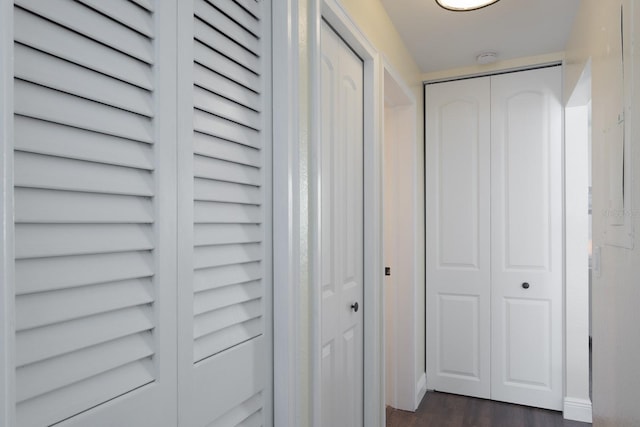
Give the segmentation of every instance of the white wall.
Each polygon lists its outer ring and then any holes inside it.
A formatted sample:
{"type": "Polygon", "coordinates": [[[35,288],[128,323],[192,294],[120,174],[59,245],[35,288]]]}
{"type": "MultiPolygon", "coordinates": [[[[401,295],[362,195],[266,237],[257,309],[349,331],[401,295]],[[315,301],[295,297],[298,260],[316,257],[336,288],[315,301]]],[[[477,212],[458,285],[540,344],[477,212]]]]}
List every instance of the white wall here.
{"type": "MultiPolygon", "coordinates": [[[[635,40],[634,50],[625,58],[628,67],[633,57],[634,68],[632,74],[628,68],[626,75],[636,89],[634,94],[627,88],[626,127],[631,143],[625,151],[626,163],[624,170],[627,175],[625,186],[628,198],[622,218],[635,230],[640,230],[640,148],[637,143],[640,136],[640,67],[640,0],[583,0],[572,29],[572,34],[566,49],[568,66],[565,81],[565,94],[569,98],[587,61],[592,60],[592,101],[593,246],[601,248],[600,272],[593,271],[593,411],[594,425],[623,427],[640,425],[640,406],[638,402],[638,390],[640,382],[640,365],[637,358],[640,353],[640,334],[638,328],[640,317],[638,306],[640,299],[640,253],[637,238],[633,239],[633,249],[608,244],[612,222],[607,208],[611,193],[608,177],[621,172],[622,164],[614,168],[608,161],[618,114],[622,111],[622,79],[618,68],[620,53],[620,5],[624,6],[626,13],[635,13],[627,22],[627,28],[634,22],[633,36],[635,40]]],[[[631,49],[631,41],[627,39],[626,48],[631,49]]]]}

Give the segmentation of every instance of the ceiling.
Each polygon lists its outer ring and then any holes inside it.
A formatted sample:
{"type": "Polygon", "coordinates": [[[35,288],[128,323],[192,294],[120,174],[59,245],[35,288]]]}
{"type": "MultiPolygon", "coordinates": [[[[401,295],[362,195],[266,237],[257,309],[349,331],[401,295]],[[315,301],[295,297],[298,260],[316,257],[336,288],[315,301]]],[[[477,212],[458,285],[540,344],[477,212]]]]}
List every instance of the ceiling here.
{"type": "Polygon", "coordinates": [[[478,54],[489,51],[498,53],[498,60],[502,60],[553,53],[564,50],[580,0],[502,0],[489,7],[469,12],[453,12],[442,9],[432,0],[380,0],[421,70],[426,73],[474,65],[478,54]]]}

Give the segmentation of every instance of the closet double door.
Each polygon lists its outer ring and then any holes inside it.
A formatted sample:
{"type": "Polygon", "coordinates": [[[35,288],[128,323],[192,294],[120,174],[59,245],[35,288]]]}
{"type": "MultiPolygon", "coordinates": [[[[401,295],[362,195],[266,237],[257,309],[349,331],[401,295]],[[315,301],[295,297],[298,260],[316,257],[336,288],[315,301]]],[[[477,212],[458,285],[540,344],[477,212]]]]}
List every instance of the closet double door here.
{"type": "Polygon", "coordinates": [[[541,69],[427,85],[425,89],[426,112],[427,314],[427,376],[429,389],[558,410],[562,408],[562,176],[561,172],[562,144],[561,75],[559,66],[541,69]]]}
{"type": "Polygon", "coordinates": [[[7,362],[9,394],[0,393],[0,423],[9,427],[84,427],[129,426],[142,427],[267,426],[272,425],[272,361],[271,78],[271,0],[50,0],[17,0],[1,7],[14,20],[0,38],[0,44],[9,50],[2,65],[2,76],[12,75],[0,120],[11,125],[0,140],[4,164],[13,174],[0,195],[0,208],[10,215],[3,226],[9,238],[0,253],[7,284],[0,278],[0,297],[13,317],[0,334],[0,359],[7,362]]]}

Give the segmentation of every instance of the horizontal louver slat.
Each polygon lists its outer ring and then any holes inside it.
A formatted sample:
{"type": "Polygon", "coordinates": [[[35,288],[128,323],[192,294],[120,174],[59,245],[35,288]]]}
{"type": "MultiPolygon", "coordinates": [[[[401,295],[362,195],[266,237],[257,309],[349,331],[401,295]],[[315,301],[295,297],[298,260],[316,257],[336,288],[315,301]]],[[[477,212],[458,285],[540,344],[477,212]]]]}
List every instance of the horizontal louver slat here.
{"type": "Polygon", "coordinates": [[[262,13],[261,6],[261,2],[254,0],[234,0],[236,3],[248,12],[257,19],[260,19],[262,13]]]}
{"type": "Polygon", "coordinates": [[[53,257],[69,255],[76,255],[144,250],[150,250],[154,247],[151,230],[148,225],[126,224],[17,224],[15,232],[16,237],[15,254],[16,259],[44,257],[53,257]]]}
{"type": "Polygon", "coordinates": [[[20,402],[62,388],[67,385],[75,383],[127,364],[153,355],[150,333],[141,333],[132,335],[119,339],[100,344],[83,350],[22,367],[18,369],[16,374],[18,387],[16,391],[16,400],[20,402]]]}
{"type": "Polygon", "coordinates": [[[227,58],[210,47],[197,40],[194,40],[194,49],[195,63],[200,65],[258,94],[260,91],[260,86],[261,82],[259,76],[236,63],[227,59],[227,58]]]}
{"type": "Polygon", "coordinates": [[[35,0],[17,0],[16,4],[67,27],[81,34],[134,57],[149,64],[153,63],[153,53],[147,38],[89,9],[77,2],[61,0],[49,0],[45,1],[35,0]]]}
{"type": "Polygon", "coordinates": [[[199,109],[206,112],[226,119],[234,122],[240,125],[256,130],[260,128],[261,124],[260,114],[255,111],[231,102],[227,99],[196,86],[194,96],[194,106],[199,109]]]}
{"type": "Polygon", "coordinates": [[[149,197],[154,195],[154,188],[153,177],[149,172],[135,169],[89,162],[72,160],[59,157],[37,155],[17,151],[15,155],[15,185],[19,187],[94,192],[108,194],[115,194],[145,196],[149,197]],[[77,179],[82,176],[82,180],[77,179]]]}
{"type": "Polygon", "coordinates": [[[198,362],[233,346],[259,336],[263,333],[263,323],[262,318],[254,318],[244,323],[231,326],[214,333],[201,337],[195,341],[194,352],[194,362],[198,362]]]}
{"type": "Polygon", "coordinates": [[[238,426],[243,427],[262,427],[264,424],[264,415],[260,409],[249,416],[240,423],[239,422],[238,426]]]}
{"type": "MultiPolygon", "coordinates": [[[[255,414],[260,415],[261,410],[263,403],[262,393],[258,393],[245,401],[211,423],[206,427],[216,427],[237,426],[241,425],[244,427],[247,419],[255,414]]],[[[262,425],[262,419],[260,419],[260,424],[257,425],[262,425]]]]}
{"type": "Polygon", "coordinates": [[[14,38],[18,42],[78,64],[88,68],[149,90],[153,89],[152,82],[152,75],[148,65],[126,55],[85,37],[80,36],[53,23],[16,7],[14,14],[14,38]]]}
{"type": "Polygon", "coordinates": [[[16,341],[16,365],[19,367],[92,346],[100,343],[152,329],[153,325],[151,306],[140,306],[109,312],[71,321],[23,331],[17,334],[16,341]]]}
{"type": "Polygon", "coordinates": [[[87,5],[130,28],[148,37],[154,37],[153,26],[152,16],[146,11],[127,0],[112,0],[108,1],[98,0],[75,0],[87,5]]]}
{"type": "Polygon", "coordinates": [[[16,116],[14,120],[15,146],[17,150],[68,158],[148,170],[153,170],[153,153],[151,145],[108,135],[21,116],[16,116]]]}
{"type": "Polygon", "coordinates": [[[154,4],[152,0],[129,0],[150,12],[154,12],[154,4]]]}
{"type": "Polygon", "coordinates": [[[260,298],[262,295],[262,283],[258,281],[231,286],[227,286],[209,291],[196,293],[194,300],[194,313],[197,315],[212,311],[223,307],[241,303],[260,298]]]}
{"type": "Polygon", "coordinates": [[[262,256],[262,249],[260,244],[241,244],[233,245],[211,246],[196,247],[194,250],[194,268],[206,268],[232,264],[245,263],[260,260],[262,256]]]}
{"type": "Polygon", "coordinates": [[[152,361],[146,359],[128,364],[63,388],[53,393],[48,393],[17,404],[17,415],[18,425],[28,427],[51,425],[91,408],[113,398],[150,383],[154,382],[152,361]]]}
{"type": "Polygon", "coordinates": [[[204,44],[214,49],[221,54],[255,74],[260,75],[260,62],[256,55],[242,47],[196,17],[194,23],[195,38],[204,44]]]}
{"type": "Polygon", "coordinates": [[[201,201],[196,201],[194,207],[194,218],[196,223],[260,223],[262,216],[260,206],[252,205],[243,205],[228,203],[209,202],[201,201]]]}
{"type": "Polygon", "coordinates": [[[151,289],[152,283],[150,278],[105,283],[97,285],[79,287],[56,291],[16,296],[16,331],[24,330],[77,319],[95,314],[103,313],[153,302],[153,297],[151,289]]]}
{"type": "Polygon", "coordinates": [[[194,228],[194,246],[219,245],[237,243],[257,243],[262,241],[262,231],[260,225],[254,224],[196,224],[194,228]]]}
{"type": "Polygon", "coordinates": [[[262,183],[262,177],[259,169],[254,167],[212,158],[203,156],[196,155],[194,158],[194,176],[198,178],[205,178],[233,183],[246,184],[259,187],[262,183]]]}
{"type": "Polygon", "coordinates": [[[259,40],[256,36],[245,29],[237,23],[203,0],[194,2],[195,15],[199,17],[201,21],[211,24],[215,27],[217,31],[235,43],[242,46],[247,50],[251,52],[256,56],[260,56],[260,49],[259,40]]]}
{"type": "MultiPolygon", "coordinates": [[[[194,184],[194,194],[195,200],[204,201],[232,203],[259,205],[262,201],[262,195],[259,187],[249,185],[205,179],[196,178],[194,184]]],[[[240,217],[238,222],[243,222],[240,217]]]]}
{"type": "Polygon", "coordinates": [[[150,223],[154,222],[153,211],[153,206],[151,198],[104,194],[23,188],[19,188],[15,193],[15,221],[23,223],[150,223]]]}
{"type": "Polygon", "coordinates": [[[15,77],[60,91],[149,117],[153,115],[151,93],[143,89],[128,84],[116,79],[97,73],[89,73],[82,67],[74,64],[21,45],[17,45],[15,51],[15,77]]]}
{"type": "Polygon", "coordinates": [[[212,311],[200,314],[195,316],[194,325],[194,336],[196,340],[201,337],[229,327],[240,324],[259,317],[262,315],[263,308],[260,299],[250,301],[225,307],[212,311]]]}
{"type": "Polygon", "coordinates": [[[153,134],[150,120],[140,115],[74,96],[58,91],[41,87],[21,80],[16,80],[14,86],[16,99],[14,106],[16,115],[17,114],[90,130],[137,141],[151,143],[153,134]]]}
{"type": "Polygon", "coordinates": [[[194,128],[197,132],[201,132],[206,134],[224,139],[241,144],[256,148],[261,148],[260,132],[254,129],[248,128],[232,121],[227,120],[221,117],[198,110],[194,111],[194,128]]]}
{"type": "Polygon", "coordinates": [[[70,256],[59,258],[43,258],[16,260],[15,272],[16,280],[16,293],[19,295],[40,292],[44,292],[81,286],[139,278],[150,277],[154,275],[153,255],[147,251],[136,251],[134,252],[95,254],[80,256],[70,256]]]}
{"type": "Polygon", "coordinates": [[[236,103],[259,112],[261,108],[260,101],[260,96],[256,93],[239,84],[196,63],[193,68],[194,82],[196,86],[204,88],[210,92],[215,93],[236,103]]]}
{"type": "Polygon", "coordinates": [[[194,291],[199,292],[227,286],[231,285],[244,283],[261,279],[262,275],[262,267],[260,262],[248,262],[250,263],[237,264],[208,268],[199,269],[194,272],[194,291]]]}
{"type": "Polygon", "coordinates": [[[230,0],[208,0],[208,2],[217,8],[236,22],[245,29],[258,37],[261,35],[261,23],[259,19],[235,2],[230,0]]]}
{"type": "Polygon", "coordinates": [[[250,147],[228,141],[208,135],[200,133],[194,133],[194,153],[198,155],[224,160],[256,167],[260,167],[261,161],[260,150],[250,147]]]}

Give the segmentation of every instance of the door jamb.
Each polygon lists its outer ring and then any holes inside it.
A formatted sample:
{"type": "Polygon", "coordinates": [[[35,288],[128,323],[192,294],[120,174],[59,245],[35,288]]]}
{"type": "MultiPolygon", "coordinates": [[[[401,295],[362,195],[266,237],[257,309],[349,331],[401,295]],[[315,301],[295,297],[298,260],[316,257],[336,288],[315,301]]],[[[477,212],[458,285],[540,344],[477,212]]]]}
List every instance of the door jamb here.
{"type": "Polygon", "coordinates": [[[1,95],[0,100],[0,225],[0,326],[0,404],[0,424],[10,426],[15,424],[15,385],[14,352],[7,349],[15,349],[14,282],[14,249],[13,202],[13,150],[14,146],[13,137],[13,8],[13,2],[0,2],[0,91],[1,95]]]}
{"type": "Polygon", "coordinates": [[[301,317],[299,284],[300,280],[300,185],[299,110],[300,104],[299,83],[299,69],[298,0],[286,0],[272,2],[272,82],[273,158],[272,177],[273,237],[272,241],[273,259],[273,403],[273,425],[286,427],[300,425],[302,398],[300,366],[300,321],[301,317]]]}
{"type": "Polygon", "coordinates": [[[310,12],[310,99],[311,103],[310,144],[310,218],[311,318],[311,362],[312,366],[311,381],[312,426],[321,427],[321,361],[319,356],[321,352],[321,301],[319,271],[320,260],[319,223],[319,196],[318,187],[321,101],[320,74],[321,59],[320,38],[321,22],[323,18],[364,62],[364,134],[364,290],[364,353],[364,425],[382,427],[385,417],[383,378],[384,373],[383,354],[384,350],[382,308],[382,270],[383,266],[382,247],[382,149],[381,145],[382,85],[383,66],[378,53],[337,0],[314,0],[310,12]]]}
{"type": "MultiPolygon", "coordinates": [[[[403,273],[411,275],[409,281],[392,282],[393,290],[386,289],[383,305],[384,317],[389,313],[387,296],[386,292],[391,291],[401,300],[401,305],[396,298],[396,305],[391,311],[396,322],[396,329],[412,332],[407,339],[400,339],[401,347],[409,350],[404,357],[394,359],[391,366],[395,380],[395,394],[393,401],[398,409],[416,410],[426,392],[426,374],[418,367],[424,358],[424,345],[419,349],[419,333],[426,337],[423,331],[424,325],[420,324],[425,312],[424,296],[419,288],[425,289],[424,282],[421,277],[420,264],[422,260],[420,247],[424,245],[418,235],[417,231],[423,218],[422,207],[418,193],[418,185],[422,177],[421,157],[415,154],[410,165],[412,176],[411,222],[407,222],[403,227],[409,227],[414,235],[412,239],[413,256],[410,261],[413,267],[409,273],[403,273]],[[400,314],[397,309],[404,307],[404,313],[400,314]]],[[[388,61],[384,60],[383,93],[384,108],[383,112],[382,125],[386,127],[388,108],[387,104],[391,101],[392,114],[407,118],[410,123],[409,129],[400,144],[416,148],[418,135],[416,131],[417,121],[417,102],[416,97],[399,74],[388,61]],[[388,94],[396,92],[395,99],[388,99],[388,94]]],[[[399,142],[387,140],[387,129],[383,134],[382,147],[399,142]]],[[[385,379],[389,376],[386,351],[384,357],[385,379]]],[[[390,262],[386,252],[388,242],[384,242],[383,251],[386,263],[390,262]]],[[[383,199],[386,210],[388,195],[383,187],[383,199]]],[[[384,333],[384,345],[385,351],[389,346],[387,341],[388,333],[384,333]]],[[[383,167],[383,184],[390,178],[385,175],[386,170],[383,167]]],[[[387,332],[389,319],[385,318],[384,323],[387,332]]],[[[388,158],[383,155],[383,163],[388,162],[388,158]]],[[[389,402],[389,396],[385,396],[385,404],[389,402]]],[[[396,219],[384,218],[384,222],[396,219]]],[[[385,384],[385,395],[389,385],[385,384]]],[[[382,286],[387,288],[390,284],[386,283],[382,286]]],[[[399,336],[394,334],[396,341],[399,336]]]]}

